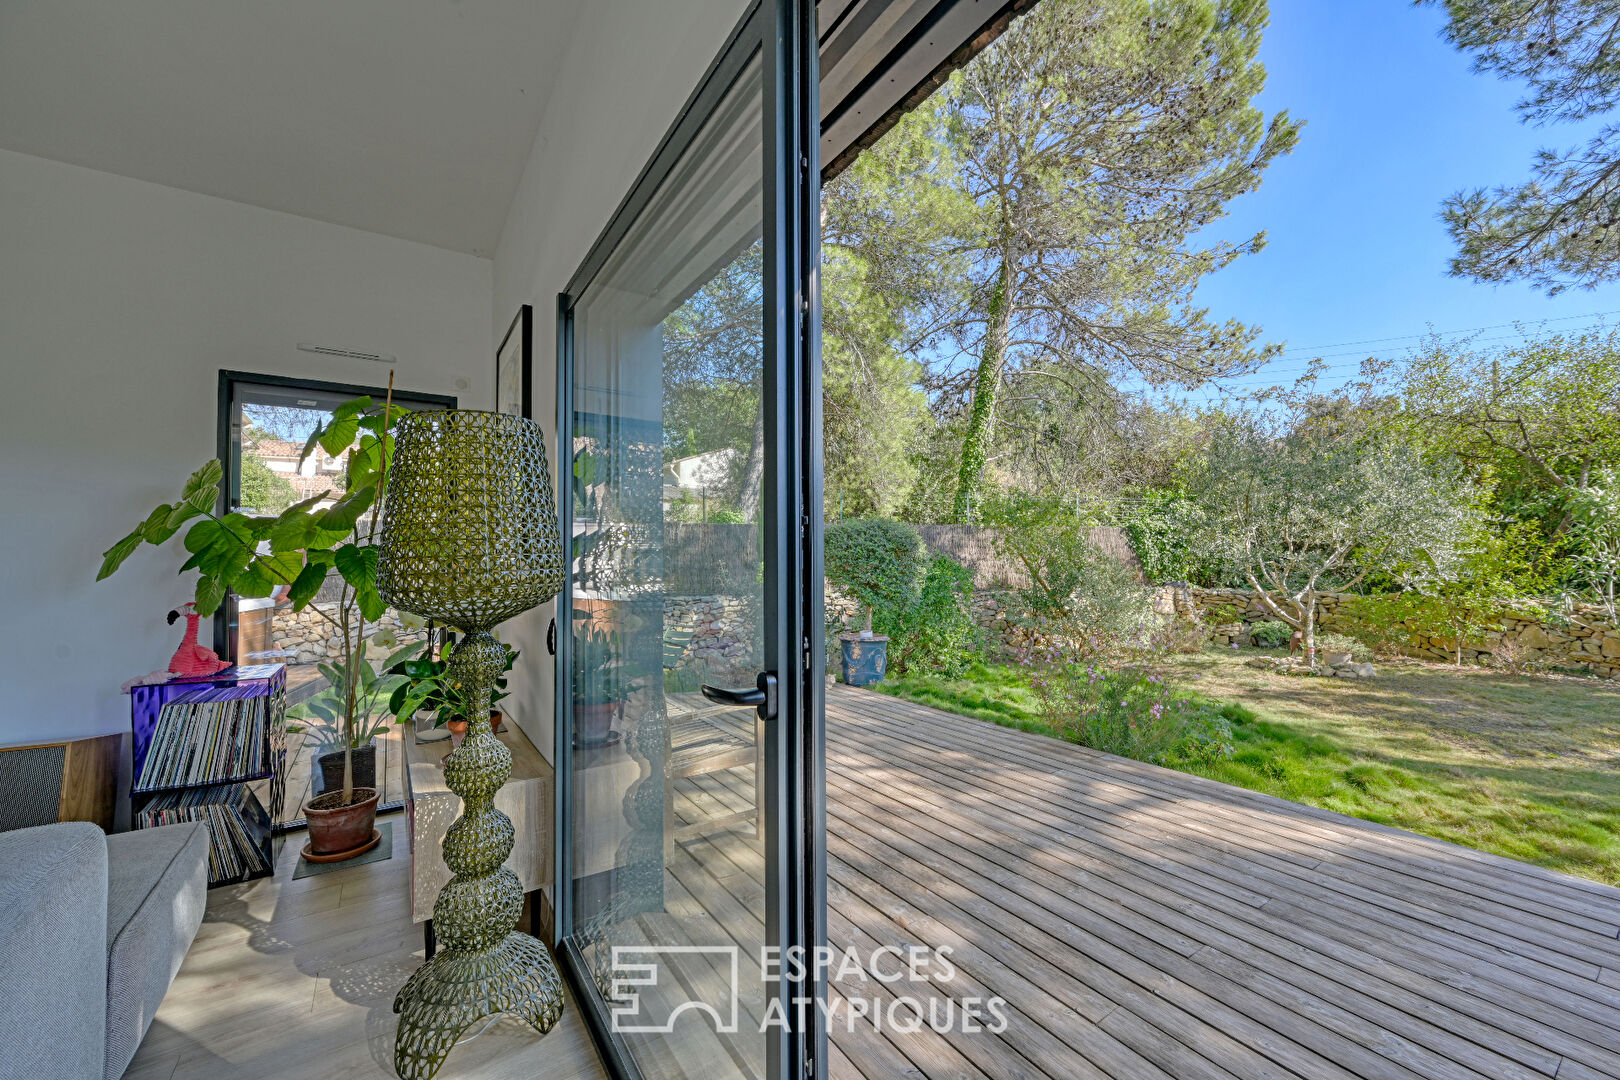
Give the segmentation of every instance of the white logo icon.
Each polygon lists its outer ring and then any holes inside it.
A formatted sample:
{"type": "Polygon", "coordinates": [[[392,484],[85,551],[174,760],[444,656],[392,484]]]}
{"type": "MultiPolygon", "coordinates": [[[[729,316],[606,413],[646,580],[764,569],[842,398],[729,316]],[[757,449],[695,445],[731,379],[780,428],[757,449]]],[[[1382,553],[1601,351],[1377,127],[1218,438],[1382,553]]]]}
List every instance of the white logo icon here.
{"type": "MultiPolygon", "coordinates": [[[[739,1029],[739,951],[737,946],[613,946],[612,964],[615,975],[612,984],[613,1005],[611,1016],[613,1031],[626,1034],[667,1034],[673,1032],[676,1021],[686,1011],[692,1010],[709,1014],[717,1034],[736,1033],[739,1029]],[[719,1007],[707,1001],[679,1000],[660,1022],[642,1014],[642,990],[655,1001],[664,965],[656,962],[656,956],[693,955],[719,958],[723,963],[717,965],[723,973],[728,970],[729,1004],[719,1007]],[[729,1017],[722,1013],[729,1006],[729,1017]]],[[[687,994],[678,987],[670,987],[667,994],[674,999],[685,999],[687,994]]]]}

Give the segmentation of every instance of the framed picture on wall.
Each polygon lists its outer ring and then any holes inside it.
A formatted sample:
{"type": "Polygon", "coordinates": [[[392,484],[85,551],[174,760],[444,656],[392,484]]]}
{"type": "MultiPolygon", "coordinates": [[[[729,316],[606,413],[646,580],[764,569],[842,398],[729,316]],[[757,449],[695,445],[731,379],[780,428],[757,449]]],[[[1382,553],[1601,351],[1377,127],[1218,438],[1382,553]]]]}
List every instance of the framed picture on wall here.
{"type": "Polygon", "coordinates": [[[532,382],[532,306],[524,304],[510,326],[497,351],[496,364],[496,411],[533,419],[532,382]]]}

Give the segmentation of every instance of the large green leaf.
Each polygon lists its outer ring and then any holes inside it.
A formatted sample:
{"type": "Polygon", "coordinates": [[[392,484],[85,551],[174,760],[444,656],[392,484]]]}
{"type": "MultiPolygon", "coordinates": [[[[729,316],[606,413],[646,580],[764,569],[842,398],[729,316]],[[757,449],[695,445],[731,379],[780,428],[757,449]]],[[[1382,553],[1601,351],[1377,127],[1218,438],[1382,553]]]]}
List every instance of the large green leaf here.
{"type": "MultiPolygon", "coordinates": [[[[200,510],[184,499],[165,508],[166,514],[161,528],[171,534],[179,528],[186,521],[203,513],[207,513],[208,507],[200,510]]],[[[162,543],[160,539],[152,539],[152,543],[162,543]]]]}
{"type": "Polygon", "coordinates": [[[320,447],[331,457],[336,458],[351,446],[358,432],[358,422],[354,417],[344,418],[335,417],[320,434],[318,439],[320,447]]]}
{"type": "Polygon", "coordinates": [[[138,527],[135,531],[120,540],[105,552],[96,580],[100,581],[113,574],[135,549],[139,547],[143,539],[142,529],[138,527]]]}
{"type": "Polygon", "coordinates": [[[375,498],[377,490],[375,484],[369,484],[356,490],[317,516],[317,524],[321,530],[336,532],[340,530],[345,534],[354,528],[359,519],[372,504],[375,498]]]}
{"type": "Polygon", "coordinates": [[[363,395],[344,402],[334,408],[332,415],[334,420],[345,420],[358,417],[372,406],[372,398],[363,395]]]}
{"type": "Polygon", "coordinates": [[[349,455],[347,480],[351,492],[376,485],[378,477],[379,455],[379,442],[373,435],[363,435],[360,440],[358,447],[349,455]]]}
{"type": "Polygon", "coordinates": [[[318,592],[327,575],[327,566],[316,563],[308,563],[290,586],[288,597],[295,611],[301,611],[313,598],[318,592]]]}
{"type": "Polygon", "coordinates": [[[207,462],[192,474],[185,483],[182,494],[182,501],[191,502],[195,496],[205,493],[209,496],[207,503],[199,509],[205,511],[214,505],[224,473],[223,466],[220,460],[216,458],[207,462]]]}
{"type": "Polygon", "coordinates": [[[257,561],[264,565],[270,576],[278,585],[290,585],[299,575],[306,564],[301,551],[290,551],[257,556],[257,561]]]}
{"type": "Polygon", "coordinates": [[[302,466],[317,445],[324,430],[324,425],[317,425],[308,437],[299,457],[299,465],[302,466]]]}
{"type": "Polygon", "coordinates": [[[350,542],[334,550],[334,564],[347,583],[352,587],[357,588],[368,582],[374,582],[378,553],[374,547],[363,547],[350,542]]]}
{"type": "Polygon", "coordinates": [[[161,544],[169,539],[178,530],[179,520],[171,526],[170,519],[175,507],[167,504],[155,507],[142,524],[139,530],[146,542],[155,545],[161,544]]]}
{"type": "Polygon", "coordinates": [[[195,596],[197,613],[205,617],[213,615],[222,603],[226,592],[225,586],[219,581],[206,575],[199,576],[195,596]]]}
{"type": "Polygon", "coordinates": [[[272,552],[279,553],[291,553],[300,551],[306,547],[315,529],[315,521],[312,516],[301,511],[295,512],[290,509],[281,514],[269,531],[269,539],[272,552]]]}
{"type": "Polygon", "coordinates": [[[220,493],[217,487],[196,490],[190,493],[182,500],[183,504],[198,513],[207,513],[217,504],[220,493]]]}
{"type": "Polygon", "coordinates": [[[186,549],[194,554],[205,551],[221,534],[222,530],[218,522],[211,518],[200,521],[188,531],[183,543],[186,549]]]}
{"type": "Polygon", "coordinates": [[[380,618],[387,608],[376,588],[376,571],[379,553],[375,547],[360,547],[354,544],[346,544],[335,551],[335,564],[347,583],[354,589],[356,601],[364,618],[370,622],[380,618]]]}
{"type": "Polygon", "coordinates": [[[263,598],[271,596],[279,582],[272,577],[261,560],[256,559],[240,569],[234,578],[231,587],[243,598],[263,598]]]}

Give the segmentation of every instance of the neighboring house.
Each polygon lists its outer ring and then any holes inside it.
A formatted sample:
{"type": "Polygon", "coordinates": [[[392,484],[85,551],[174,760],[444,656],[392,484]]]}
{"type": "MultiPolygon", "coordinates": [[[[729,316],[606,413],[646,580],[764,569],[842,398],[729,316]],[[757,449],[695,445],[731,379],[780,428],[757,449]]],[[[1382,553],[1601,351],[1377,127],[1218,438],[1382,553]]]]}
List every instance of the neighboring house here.
{"type": "Polygon", "coordinates": [[[666,487],[674,487],[691,492],[711,492],[729,482],[736,462],[742,455],[736,448],[728,447],[680,458],[666,464],[664,468],[664,482],[666,487]]]}
{"type": "Polygon", "coordinates": [[[321,508],[334,504],[343,487],[343,475],[346,468],[346,452],[334,458],[317,448],[301,463],[302,444],[276,439],[261,439],[251,443],[244,443],[243,451],[260,459],[273,472],[286,478],[302,500],[324,492],[332,492],[332,497],[321,501],[317,506],[321,508]]]}

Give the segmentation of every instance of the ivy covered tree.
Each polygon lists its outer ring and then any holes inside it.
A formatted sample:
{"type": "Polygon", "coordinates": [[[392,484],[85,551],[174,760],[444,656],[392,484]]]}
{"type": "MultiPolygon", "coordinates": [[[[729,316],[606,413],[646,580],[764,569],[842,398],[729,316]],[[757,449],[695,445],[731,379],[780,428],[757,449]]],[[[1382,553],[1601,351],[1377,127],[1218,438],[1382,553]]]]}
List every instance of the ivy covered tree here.
{"type": "MultiPolygon", "coordinates": [[[[1538,150],[1528,180],[1516,185],[1460,192],[1447,199],[1442,214],[1458,249],[1451,265],[1453,274],[1489,282],[1523,280],[1554,294],[1572,285],[1590,287],[1620,276],[1620,128],[1607,124],[1580,147],[1538,150]]],[[[1475,71],[1525,82],[1529,92],[1516,106],[1522,121],[1536,125],[1584,121],[1610,113],[1620,99],[1620,7],[1610,0],[1423,0],[1443,5],[1449,17],[1445,36],[1460,49],[1473,55],[1475,71]]]]}
{"type": "Polygon", "coordinates": [[[1198,385],[1212,378],[1250,369],[1275,351],[1255,346],[1258,330],[1234,321],[1216,325],[1192,301],[1200,279],[1264,245],[1263,233],[1232,242],[1202,243],[1195,234],[1223,215],[1229,200],[1257,186],[1265,169],[1296,143],[1299,125],[1280,112],[1268,121],[1252,103],[1266,76],[1256,57],[1269,12],[1263,0],[1046,0],[952,78],[941,100],[937,128],[953,142],[953,157],[933,174],[970,207],[958,229],[959,248],[969,254],[966,303],[934,327],[968,363],[954,366],[939,390],[963,403],[965,415],[952,511],[965,520],[991,455],[999,394],[1009,378],[1056,379],[1080,390],[1100,373],[1126,372],[1153,385],[1198,385]]]}

